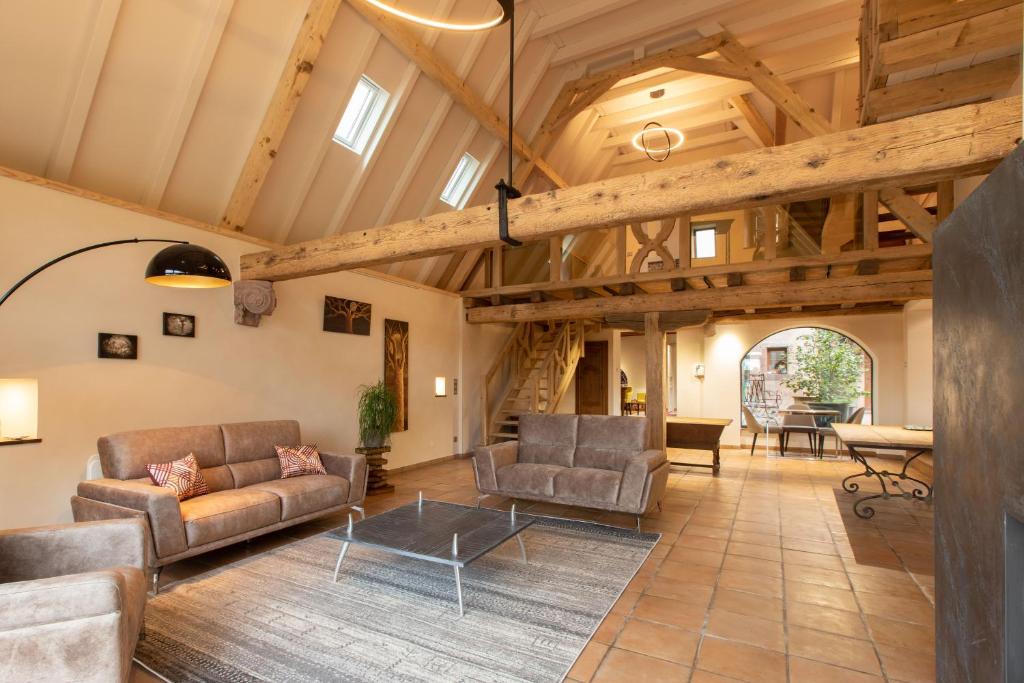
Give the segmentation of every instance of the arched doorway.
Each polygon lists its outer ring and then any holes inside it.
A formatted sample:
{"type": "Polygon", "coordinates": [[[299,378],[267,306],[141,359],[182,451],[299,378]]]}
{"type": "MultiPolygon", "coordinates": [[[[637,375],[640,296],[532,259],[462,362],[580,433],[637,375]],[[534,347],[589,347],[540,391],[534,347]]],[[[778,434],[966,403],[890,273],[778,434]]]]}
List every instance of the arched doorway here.
{"type": "Polygon", "coordinates": [[[826,403],[834,405],[841,411],[841,419],[845,420],[857,410],[863,407],[862,424],[873,423],[874,363],[872,356],[859,342],[840,331],[819,326],[785,328],[762,339],[751,347],[741,359],[741,400],[755,415],[776,418],[778,411],[795,403],[826,403]]]}

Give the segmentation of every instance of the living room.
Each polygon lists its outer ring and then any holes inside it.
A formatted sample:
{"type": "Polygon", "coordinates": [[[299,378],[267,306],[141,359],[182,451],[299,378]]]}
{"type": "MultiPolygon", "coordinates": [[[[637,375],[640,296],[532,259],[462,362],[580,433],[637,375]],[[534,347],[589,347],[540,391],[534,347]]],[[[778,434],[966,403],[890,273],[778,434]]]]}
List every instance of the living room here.
{"type": "Polygon", "coordinates": [[[3,102],[0,115],[0,681],[147,681],[407,680],[780,682],[1022,680],[1024,520],[1014,407],[1020,399],[1020,244],[1022,3],[1005,0],[824,0],[800,3],[502,0],[298,0],[288,3],[90,0],[79,3],[10,3],[0,8],[3,102]]]}

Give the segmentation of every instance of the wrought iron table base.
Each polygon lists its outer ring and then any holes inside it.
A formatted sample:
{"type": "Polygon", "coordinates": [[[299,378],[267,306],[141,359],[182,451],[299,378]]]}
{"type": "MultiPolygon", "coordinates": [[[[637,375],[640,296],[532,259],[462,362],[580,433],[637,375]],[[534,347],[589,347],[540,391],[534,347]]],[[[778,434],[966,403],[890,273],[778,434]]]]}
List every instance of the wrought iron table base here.
{"type": "Polygon", "coordinates": [[[872,506],[864,504],[870,500],[896,497],[931,502],[933,494],[932,487],[927,483],[907,474],[908,467],[920,456],[932,449],[921,449],[905,460],[901,472],[891,472],[887,470],[877,470],[870,465],[865,457],[857,451],[855,447],[847,444],[848,451],[853,459],[865,467],[865,472],[851,475],[843,479],[842,486],[847,493],[854,493],[860,490],[860,484],[850,480],[862,477],[876,477],[882,489],[881,493],[861,498],[855,502],[853,508],[856,515],[864,519],[871,519],[876,511],[872,506]],[[911,489],[905,491],[901,483],[905,481],[913,483],[911,489]],[[900,493],[890,493],[890,486],[900,493]]]}

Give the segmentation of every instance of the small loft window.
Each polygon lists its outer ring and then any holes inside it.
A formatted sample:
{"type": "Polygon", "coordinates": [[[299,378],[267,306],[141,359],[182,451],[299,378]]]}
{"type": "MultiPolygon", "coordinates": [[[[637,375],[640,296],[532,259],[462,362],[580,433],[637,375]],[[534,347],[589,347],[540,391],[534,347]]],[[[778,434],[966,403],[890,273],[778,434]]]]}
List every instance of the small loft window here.
{"type": "Polygon", "coordinates": [[[441,195],[441,200],[453,207],[462,209],[468,200],[474,185],[480,162],[466,152],[459,161],[454,172],[445,187],[441,195]]]}
{"type": "Polygon", "coordinates": [[[716,229],[713,227],[694,229],[694,258],[714,258],[716,255],[716,229]]]}
{"type": "Polygon", "coordinates": [[[371,136],[379,122],[389,95],[386,91],[363,74],[360,79],[333,136],[335,141],[358,154],[362,154],[371,136]]]}

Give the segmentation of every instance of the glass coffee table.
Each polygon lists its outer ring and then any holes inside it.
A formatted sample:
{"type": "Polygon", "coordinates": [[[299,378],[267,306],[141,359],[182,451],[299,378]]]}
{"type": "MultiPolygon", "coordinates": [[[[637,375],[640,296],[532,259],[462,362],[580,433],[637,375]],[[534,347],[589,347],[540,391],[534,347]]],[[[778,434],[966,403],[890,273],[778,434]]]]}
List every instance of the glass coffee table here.
{"type": "Polygon", "coordinates": [[[351,544],[360,545],[395,554],[450,566],[454,571],[459,614],[464,614],[460,569],[514,537],[518,541],[523,562],[527,561],[525,546],[520,533],[534,522],[533,518],[516,513],[514,504],[510,511],[470,507],[444,502],[423,500],[421,493],[419,501],[374,516],[354,523],[350,512],[348,525],[331,531],[328,535],[343,541],[333,577],[336,583],[342,563],[351,544]]]}

